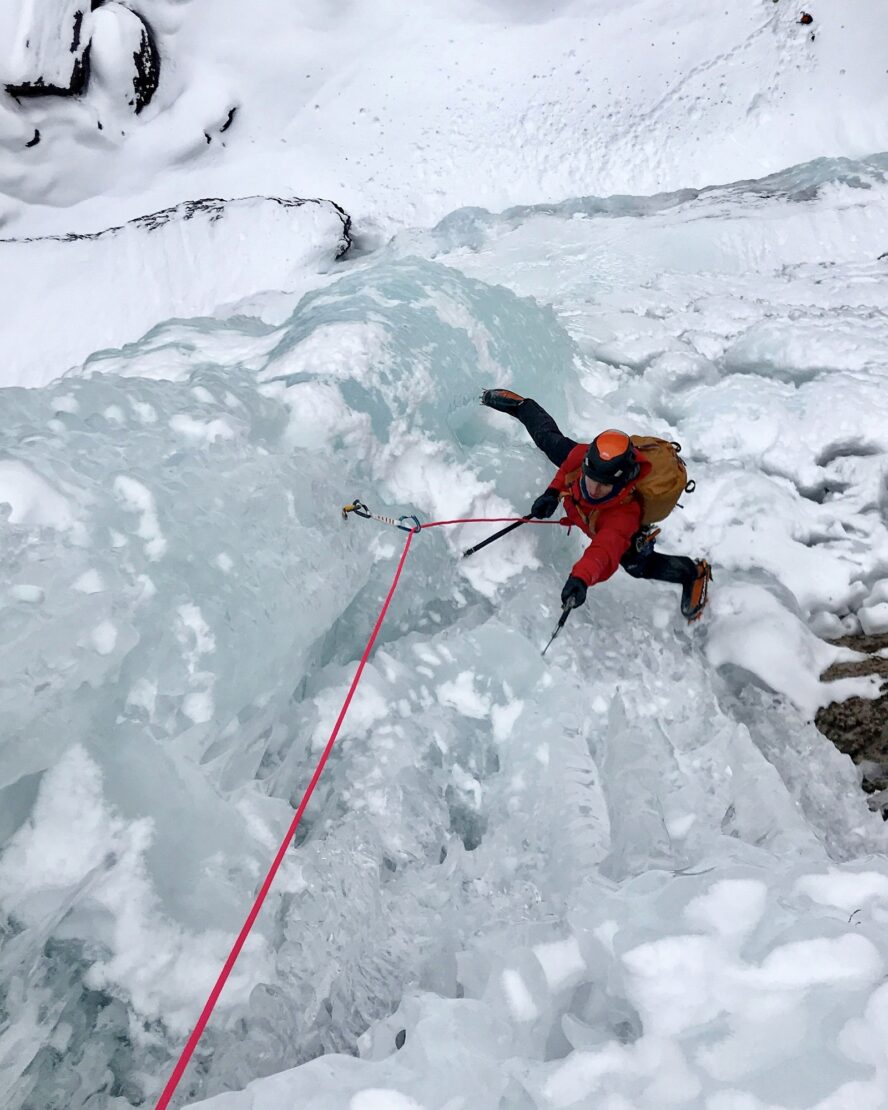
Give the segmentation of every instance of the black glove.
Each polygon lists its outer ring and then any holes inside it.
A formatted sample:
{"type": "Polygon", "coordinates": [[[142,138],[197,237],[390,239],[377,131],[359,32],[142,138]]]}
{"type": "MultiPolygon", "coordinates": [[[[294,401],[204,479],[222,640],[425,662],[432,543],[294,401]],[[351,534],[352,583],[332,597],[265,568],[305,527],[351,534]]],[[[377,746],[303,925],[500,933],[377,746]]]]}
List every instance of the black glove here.
{"type": "Polygon", "coordinates": [[[543,519],[551,517],[558,507],[560,500],[559,492],[553,488],[549,488],[535,500],[532,506],[530,515],[533,517],[543,519]]]}
{"type": "Polygon", "coordinates": [[[582,580],[575,576],[571,575],[567,579],[561,593],[562,606],[577,608],[585,603],[588,587],[582,580]]]}

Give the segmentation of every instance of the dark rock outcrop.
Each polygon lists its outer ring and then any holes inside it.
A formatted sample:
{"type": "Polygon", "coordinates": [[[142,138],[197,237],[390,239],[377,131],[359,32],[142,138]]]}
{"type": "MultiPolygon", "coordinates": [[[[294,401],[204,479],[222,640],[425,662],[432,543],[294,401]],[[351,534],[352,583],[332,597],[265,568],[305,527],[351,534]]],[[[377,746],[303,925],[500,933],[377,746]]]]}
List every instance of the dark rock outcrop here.
{"type": "Polygon", "coordinates": [[[871,675],[881,676],[885,679],[880,695],[875,698],[852,697],[840,702],[833,702],[818,711],[815,717],[815,724],[839,749],[859,764],[863,763],[882,771],[872,771],[864,780],[864,790],[883,789],[888,787],[888,657],[879,653],[888,648],[888,633],[874,635],[854,635],[845,637],[836,642],[841,646],[865,653],[868,657],[861,660],[833,664],[822,676],[824,682],[847,677],[871,675]]]}
{"type": "Polygon", "coordinates": [[[132,103],[137,115],[150,103],[158,87],[160,78],[160,57],[156,42],[149,24],[142,18],[143,27],[139,50],[133,54],[135,69],[133,85],[134,89],[134,99],[132,103]]]}
{"type": "Polygon", "coordinates": [[[16,100],[46,96],[59,96],[66,97],[77,96],[83,93],[88,85],[89,75],[89,45],[87,44],[81,54],[74,59],[69,84],[64,86],[45,82],[41,76],[32,81],[6,85],[5,89],[16,100]]]}
{"type": "MultiPolygon", "coordinates": [[[[199,198],[137,218],[124,225],[120,225],[90,233],[70,233],[58,235],[12,239],[0,239],[0,243],[7,242],[21,242],[52,241],[67,242],[96,240],[118,233],[126,227],[133,227],[150,232],[176,220],[188,221],[198,214],[207,214],[212,223],[223,218],[227,206],[235,201],[218,198],[199,198]]],[[[351,217],[341,206],[332,201],[313,198],[247,197],[236,200],[259,200],[270,201],[285,208],[295,208],[305,205],[317,205],[328,204],[338,215],[342,223],[342,235],[335,254],[336,259],[343,258],[351,248],[351,217]]]]}
{"type": "MultiPolygon", "coordinates": [[[[88,88],[90,76],[90,42],[83,42],[84,11],[81,7],[74,14],[70,51],[73,56],[69,80],[66,84],[46,80],[42,75],[30,80],[6,84],[6,91],[17,100],[48,96],[76,97],[83,94],[88,88]]],[[[141,35],[138,49],[133,53],[133,90],[128,102],[137,115],[150,103],[159,85],[161,68],[160,54],[155,37],[149,24],[138,12],[126,6],[115,4],[113,0],[106,4],[104,0],[92,0],[91,11],[102,7],[115,7],[123,9],[128,18],[135,17],[141,24],[141,35]]]]}

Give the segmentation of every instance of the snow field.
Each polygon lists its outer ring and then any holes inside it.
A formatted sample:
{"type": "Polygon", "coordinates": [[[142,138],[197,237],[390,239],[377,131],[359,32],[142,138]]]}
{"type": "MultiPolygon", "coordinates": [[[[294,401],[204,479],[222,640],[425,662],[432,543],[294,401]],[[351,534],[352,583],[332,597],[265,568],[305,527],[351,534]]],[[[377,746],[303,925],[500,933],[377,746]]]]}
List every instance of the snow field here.
{"type": "MultiPolygon", "coordinates": [[[[1,217],[14,235],[94,231],[199,196],[304,195],[334,198],[363,223],[383,230],[426,225],[465,204],[501,209],[513,204],[588,195],[641,194],[760,176],[828,154],[858,157],[888,148],[888,87],[877,32],[882,20],[881,0],[849,0],[839,9],[821,8],[811,29],[799,25],[796,6],[768,1],[713,9],[705,0],[632,0],[614,7],[595,0],[562,0],[543,9],[522,0],[461,0],[415,5],[396,0],[353,2],[344,21],[338,4],[317,0],[296,10],[283,0],[265,0],[256,11],[232,0],[139,0],[138,11],[152,27],[163,59],[160,86],[151,104],[135,117],[124,98],[129,55],[116,30],[122,13],[114,3],[84,15],[84,42],[97,22],[106,25],[93,46],[99,79],[77,100],[43,98],[17,103],[0,92],[1,217]],[[42,140],[27,149],[36,128],[42,140]],[[223,132],[233,106],[238,114],[223,132]]],[[[16,81],[66,55],[65,17],[55,7],[25,9],[0,46],[0,75],[16,81]],[[40,63],[28,60],[38,48],[46,52],[40,63]]]]}

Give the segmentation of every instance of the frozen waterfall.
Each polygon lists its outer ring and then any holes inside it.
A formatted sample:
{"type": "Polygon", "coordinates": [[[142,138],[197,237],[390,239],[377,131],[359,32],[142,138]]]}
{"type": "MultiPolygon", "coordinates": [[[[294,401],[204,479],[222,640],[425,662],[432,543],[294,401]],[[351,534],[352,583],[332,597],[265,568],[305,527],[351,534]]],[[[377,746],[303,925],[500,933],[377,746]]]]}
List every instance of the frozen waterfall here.
{"type": "Polygon", "coordinates": [[[539,653],[558,617],[560,586],[583,543],[559,528],[524,528],[465,563],[458,556],[486,527],[441,528],[415,537],[402,584],[315,799],[174,1102],[215,1110],[552,1110],[563,1107],[740,1110],[884,1108],[888,1079],[888,833],[864,802],[856,769],[810,724],[814,710],[840,693],[876,691],[869,678],[829,687],[817,677],[842,651],[821,639],[851,628],[859,611],[878,629],[885,609],[888,271],[870,248],[888,210],[885,155],[856,163],[818,162],[763,182],[649,198],[585,199],[500,214],[461,209],[430,231],[402,232],[385,249],[300,276],[290,294],[231,286],[224,311],[165,322],[41,389],[0,390],[0,557],[5,595],[0,615],[0,1093],[4,1105],[30,1110],[124,1110],[156,1099],[316,763],[389,583],[403,535],[370,521],[341,522],[340,507],[357,496],[388,515],[505,517],[525,512],[552,472],[518,425],[477,405],[482,386],[507,385],[538,398],[577,439],[612,423],[681,440],[699,491],[664,526],[662,549],[711,557],[717,574],[706,624],[687,628],[673,587],[618,576],[593,590],[545,659],[539,653]]]}

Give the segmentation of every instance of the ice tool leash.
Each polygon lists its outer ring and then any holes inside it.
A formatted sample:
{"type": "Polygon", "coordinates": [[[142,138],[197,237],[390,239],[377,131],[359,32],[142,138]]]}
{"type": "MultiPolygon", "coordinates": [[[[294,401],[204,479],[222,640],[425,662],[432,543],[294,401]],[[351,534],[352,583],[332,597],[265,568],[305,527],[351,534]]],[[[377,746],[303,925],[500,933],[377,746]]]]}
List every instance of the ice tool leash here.
{"type": "MultiPolygon", "coordinates": [[[[407,536],[390,586],[357,667],[332,731],[292,820],[279,846],[276,854],[193,1029],[155,1106],[155,1110],[167,1110],[225,985],[253,927],[328,760],[398,585],[414,536],[429,528],[466,523],[500,523],[508,521],[515,527],[523,523],[557,524],[562,522],[532,520],[528,518],[465,518],[421,523],[415,515],[406,515],[396,518],[374,513],[358,499],[342,508],[342,519],[347,521],[350,515],[376,520],[406,532],[407,536]]],[[[563,614],[555,634],[561,629],[570,611],[568,607],[563,614]]],[[[494,534],[486,544],[512,528],[494,534]]]]}

